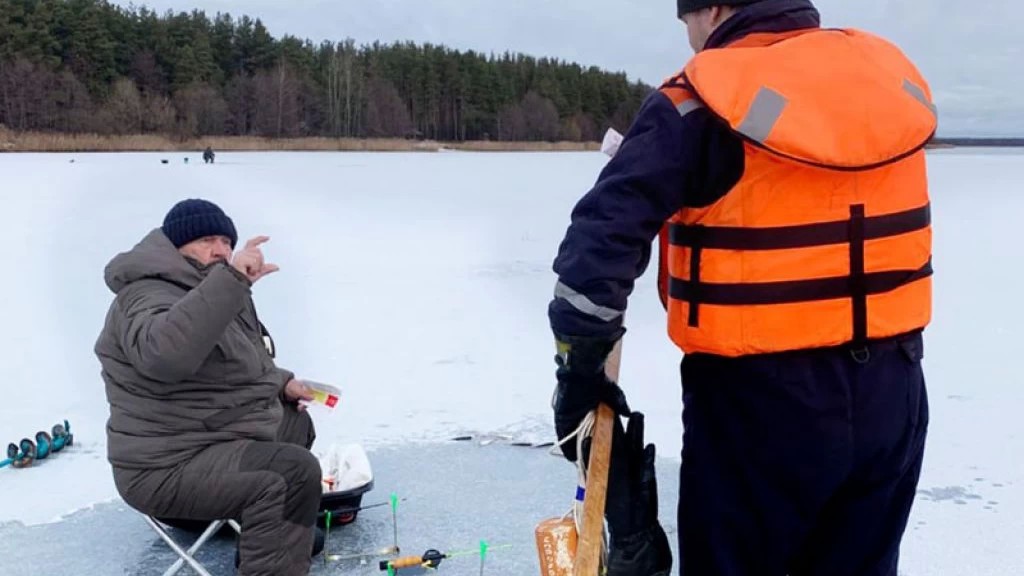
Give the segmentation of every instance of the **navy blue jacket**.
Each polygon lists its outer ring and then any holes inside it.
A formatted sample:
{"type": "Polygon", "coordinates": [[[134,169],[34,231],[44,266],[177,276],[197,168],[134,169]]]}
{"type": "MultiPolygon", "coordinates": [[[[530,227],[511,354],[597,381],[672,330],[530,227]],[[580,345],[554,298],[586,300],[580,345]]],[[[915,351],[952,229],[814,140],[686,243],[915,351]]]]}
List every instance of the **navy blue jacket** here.
{"type": "MultiPolygon", "coordinates": [[[[575,205],[570,224],[552,267],[559,278],[548,315],[555,334],[588,337],[606,337],[618,334],[635,279],[642,275],[650,262],[652,243],[665,222],[683,207],[704,207],[718,200],[740,180],[744,166],[743,143],[724,122],[702,106],[681,116],[669,98],[657,90],[646,99],[617,152],[602,171],[594,187],[575,205]]],[[[820,26],[819,14],[809,0],[765,0],[749,5],[722,24],[709,38],[706,48],[720,47],[755,32],[782,32],[820,26]]]]}

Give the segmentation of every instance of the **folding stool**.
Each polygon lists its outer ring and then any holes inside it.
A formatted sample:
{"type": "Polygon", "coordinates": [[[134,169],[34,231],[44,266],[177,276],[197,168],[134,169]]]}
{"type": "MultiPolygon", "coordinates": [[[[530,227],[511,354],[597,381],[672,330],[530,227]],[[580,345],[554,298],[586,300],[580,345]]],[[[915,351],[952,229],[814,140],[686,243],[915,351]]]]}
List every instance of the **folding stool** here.
{"type": "Polygon", "coordinates": [[[237,534],[241,534],[241,527],[235,520],[229,519],[214,520],[187,550],[182,548],[170,535],[164,526],[156,519],[148,515],[144,515],[145,520],[150,526],[179,557],[177,561],[163,573],[163,576],[172,576],[176,574],[187,564],[200,576],[212,576],[193,556],[213,535],[219,532],[224,525],[228,524],[237,534]]]}

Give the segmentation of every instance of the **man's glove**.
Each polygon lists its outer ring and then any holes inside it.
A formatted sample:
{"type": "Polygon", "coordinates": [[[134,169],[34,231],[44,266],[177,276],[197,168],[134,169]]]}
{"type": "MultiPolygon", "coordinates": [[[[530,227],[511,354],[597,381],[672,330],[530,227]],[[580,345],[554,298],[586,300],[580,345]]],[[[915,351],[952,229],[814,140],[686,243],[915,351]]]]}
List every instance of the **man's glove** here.
{"type": "MultiPolygon", "coordinates": [[[[553,397],[554,423],[558,439],[562,440],[575,431],[587,414],[601,403],[605,403],[615,412],[624,416],[630,413],[623,391],[617,384],[608,379],[605,373],[605,360],[624,331],[623,329],[615,338],[589,338],[560,336],[556,334],[558,353],[555,358],[558,367],[556,373],[557,383],[553,397]]],[[[563,454],[571,463],[577,460],[576,442],[574,438],[560,445],[563,454]]]]}
{"type": "Polygon", "coordinates": [[[618,418],[614,422],[612,451],[606,509],[605,515],[609,529],[608,576],[668,576],[672,566],[672,555],[666,534],[658,521],[658,500],[655,467],[655,446],[651,444],[644,445],[644,415],[638,411],[630,415],[625,432],[618,418]]]}

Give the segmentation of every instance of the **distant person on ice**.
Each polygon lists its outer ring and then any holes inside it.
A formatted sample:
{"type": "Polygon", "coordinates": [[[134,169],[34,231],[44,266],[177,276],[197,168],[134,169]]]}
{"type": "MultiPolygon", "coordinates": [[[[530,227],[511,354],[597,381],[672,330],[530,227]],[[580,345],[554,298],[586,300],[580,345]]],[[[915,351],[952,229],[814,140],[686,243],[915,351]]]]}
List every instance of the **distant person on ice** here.
{"type": "MultiPolygon", "coordinates": [[[[695,56],[646,100],[615,155],[577,206],[553,264],[558,280],[548,312],[558,349],[553,419],[560,438],[568,436],[599,402],[631,415],[623,390],[663,388],[663,382],[609,382],[602,365],[623,334],[627,300],[650,261],[653,241],[660,236],[659,285],[670,337],[681,351],[683,430],[678,518],[680,574],[684,576],[896,576],[900,548],[921,471],[929,418],[923,363],[923,330],[931,322],[931,232],[925,146],[936,130],[937,116],[927,81],[900,49],[882,38],[852,29],[821,29],[819,13],[809,0],[676,0],[695,56]]],[[[610,576],[668,574],[672,559],[655,513],[646,512],[652,493],[644,480],[609,479],[610,576]],[[636,488],[621,495],[612,490],[617,481],[636,488]]],[[[612,460],[643,458],[634,442],[612,460]]],[[[577,459],[573,441],[562,446],[567,458],[577,459]]],[[[679,396],[665,387],[666,402],[679,396]]]]}
{"type": "Polygon", "coordinates": [[[178,203],[167,213],[162,226],[149,232],[135,247],[114,257],[105,269],[105,281],[115,296],[96,346],[111,412],[107,427],[108,455],[118,493],[134,509],[157,518],[210,521],[232,517],[242,523],[239,575],[287,576],[307,574],[314,547],[314,526],[322,492],[320,463],[309,450],[315,439],[314,423],[299,402],[313,397],[290,371],[275,366],[272,340],[257,316],[251,294],[253,284],[279,268],[265,261],[260,247],[268,237],[253,237],[236,253],[237,234],[233,222],[216,204],[191,198],[178,203]]]}
{"type": "Polygon", "coordinates": [[[212,149],[209,145],[203,152],[203,157],[204,163],[214,163],[215,154],[212,149]]]}

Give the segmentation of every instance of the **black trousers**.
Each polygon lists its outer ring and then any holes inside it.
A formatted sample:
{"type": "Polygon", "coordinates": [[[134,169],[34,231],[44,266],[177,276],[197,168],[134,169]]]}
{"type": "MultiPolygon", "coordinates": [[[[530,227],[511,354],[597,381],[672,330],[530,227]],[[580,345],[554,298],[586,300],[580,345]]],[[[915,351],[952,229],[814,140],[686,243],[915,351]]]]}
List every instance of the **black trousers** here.
{"type": "Polygon", "coordinates": [[[928,420],[928,404],[922,366],[923,344],[920,332],[871,344],[864,349],[834,348],[731,359],[703,354],[688,354],[681,363],[684,427],[678,519],[681,576],[896,576],[900,544],[915,495],[923,458],[928,420]]]}

